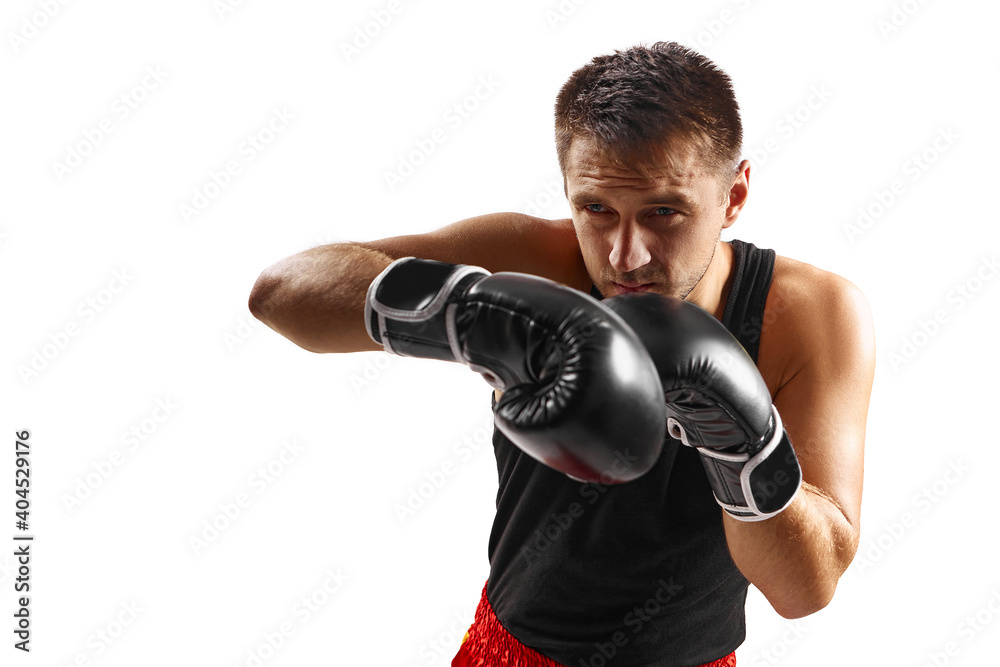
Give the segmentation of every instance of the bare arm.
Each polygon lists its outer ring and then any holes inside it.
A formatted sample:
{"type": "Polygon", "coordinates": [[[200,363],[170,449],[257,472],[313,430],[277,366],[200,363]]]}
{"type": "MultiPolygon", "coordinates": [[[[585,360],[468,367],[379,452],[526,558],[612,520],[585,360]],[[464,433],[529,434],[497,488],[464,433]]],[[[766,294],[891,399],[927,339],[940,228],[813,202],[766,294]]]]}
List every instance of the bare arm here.
{"type": "Polygon", "coordinates": [[[250,294],[249,307],[254,316],[302,348],[316,353],[381,350],[366,334],[363,316],[367,288],[377,275],[395,258],[410,256],[480,266],[492,272],[515,271],[540,275],[575,286],[586,276],[570,221],[549,221],[514,213],[498,213],[463,220],[429,233],[396,237],[363,243],[333,244],[310,249],[282,260],[262,272],[250,294]]]}
{"type": "Polygon", "coordinates": [[[788,353],[787,375],[773,399],[802,466],[804,484],[793,503],[783,513],[762,522],[742,522],[724,516],[724,526],[731,554],[739,569],[765,596],[779,614],[788,618],[802,617],[823,608],[831,601],[839,579],[854,558],[859,540],[865,430],[874,370],[874,334],[868,305],[861,293],[846,281],[833,276],[807,288],[811,296],[805,299],[779,292],[776,297],[789,299],[794,315],[764,334],[788,353]]]}
{"type": "Polygon", "coordinates": [[[393,259],[387,255],[359,244],[346,243],[321,246],[307,250],[282,260],[264,271],[254,285],[249,300],[249,307],[253,315],[277,332],[309,352],[342,352],[376,350],[382,349],[367,336],[363,318],[365,295],[369,284],[393,259]]]}

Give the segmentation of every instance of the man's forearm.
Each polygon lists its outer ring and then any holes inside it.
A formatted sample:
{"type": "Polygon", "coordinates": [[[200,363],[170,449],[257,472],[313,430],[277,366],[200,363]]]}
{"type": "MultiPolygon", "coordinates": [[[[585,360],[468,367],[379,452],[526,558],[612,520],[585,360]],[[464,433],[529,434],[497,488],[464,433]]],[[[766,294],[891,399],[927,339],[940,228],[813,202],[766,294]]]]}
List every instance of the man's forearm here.
{"type": "Polygon", "coordinates": [[[344,352],[381,350],[367,335],[364,323],[364,307],[367,288],[375,278],[392,260],[389,255],[352,243],[316,247],[286,258],[265,270],[256,281],[249,298],[249,307],[254,316],[302,348],[314,352],[344,352]]]}
{"type": "Polygon", "coordinates": [[[822,609],[832,598],[840,577],[852,561],[857,548],[858,532],[830,497],[804,482],[801,490],[788,508],[776,516],[760,522],[742,522],[724,514],[724,527],[731,555],[741,571],[766,597],[778,613],[787,618],[798,618],[822,609]]]}

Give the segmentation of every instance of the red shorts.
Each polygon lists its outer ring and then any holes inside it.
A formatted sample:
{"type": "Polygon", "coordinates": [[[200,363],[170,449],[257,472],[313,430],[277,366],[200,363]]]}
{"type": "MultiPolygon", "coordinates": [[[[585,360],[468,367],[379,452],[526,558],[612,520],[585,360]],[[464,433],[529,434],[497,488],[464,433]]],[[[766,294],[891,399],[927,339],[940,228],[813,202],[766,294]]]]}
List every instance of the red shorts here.
{"type": "MultiPolygon", "coordinates": [[[[486,597],[485,585],[477,608],[473,624],[467,633],[457,654],[451,663],[452,667],[563,667],[562,665],[522,644],[502,627],[486,597]]],[[[736,667],[735,652],[725,657],[707,664],[701,667],[736,667]]]]}

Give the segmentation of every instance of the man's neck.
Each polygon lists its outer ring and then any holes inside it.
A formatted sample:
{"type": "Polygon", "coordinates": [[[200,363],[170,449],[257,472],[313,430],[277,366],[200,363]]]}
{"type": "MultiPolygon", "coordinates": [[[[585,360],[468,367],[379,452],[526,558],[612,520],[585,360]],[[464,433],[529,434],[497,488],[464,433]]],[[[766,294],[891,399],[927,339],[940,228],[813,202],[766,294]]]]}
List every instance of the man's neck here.
{"type": "Polygon", "coordinates": [[[716,249],[707,271],[685,300],[699,306],[720,320],[722,319],[732,278],[734,259],[734,252],[730,244],[719,240],[716,249]]]}

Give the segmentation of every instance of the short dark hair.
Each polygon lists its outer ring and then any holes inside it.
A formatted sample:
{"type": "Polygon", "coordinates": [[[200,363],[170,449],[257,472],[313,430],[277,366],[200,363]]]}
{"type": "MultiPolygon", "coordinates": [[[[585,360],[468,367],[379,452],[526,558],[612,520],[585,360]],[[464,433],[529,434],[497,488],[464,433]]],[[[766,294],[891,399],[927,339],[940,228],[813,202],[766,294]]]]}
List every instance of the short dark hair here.
{"type": "Polygon", "coordinates": [[[742,148],[742,124],[730,77],[706,57],[675,42],[658,42],[650,46],[640,46],[597,57],[573,73],[558,94],[555,107],[556,144],[560,168],[565,176],[567,156],[574,136],[590,139],[618,166],[645,175],[663,166],[662,161],[670,162],[669,148],[677,142],[690,142],[700,152],[704,166],[724,177],[735,174],[742,148]]]}

